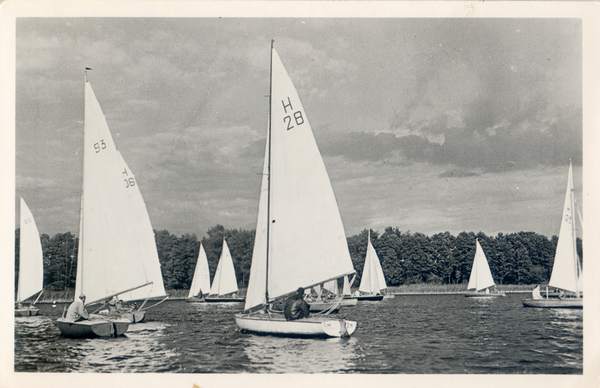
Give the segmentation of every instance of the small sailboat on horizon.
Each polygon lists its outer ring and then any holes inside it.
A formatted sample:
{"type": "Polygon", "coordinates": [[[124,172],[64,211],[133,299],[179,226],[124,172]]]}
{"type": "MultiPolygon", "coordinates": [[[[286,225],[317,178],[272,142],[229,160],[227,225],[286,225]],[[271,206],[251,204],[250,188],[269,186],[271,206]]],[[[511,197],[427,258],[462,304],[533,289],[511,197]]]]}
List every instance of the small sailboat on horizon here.
{"type": "Polygon", "coordinates": [[[540,294],[538,289],[533,291],[535,296],[522,301],[524,307],[553,308],[572,308],[583,309],[583,283],[582,268],[577,251],[576,238],[577,240],[575,214],[575,204],[572,171],[572,164],[570,160],[567,186],[563,208],[559,237],[556,249],[551,277],[548,286],[554,288],[567,292],[563,298],[561,291],[558,298],[550,297],[546,287],[546,295],[540,294]]]}
{"type": "Polygon", "coordinates": [[[269,104],[269,119],[257,223],[250,276],[244,312],[235,316],[235,321],[241,332],[260,334],[297,337],[348,337],[356,330],[357,322],[325,314],[314,314],[295,320],[287,320],[281,312],[273,310],[272,305],[303,289],[307,289],[354,273],[341,218],[327,172],[297,92],[271,41],[271,60],[269,104]]]}
{"type": "Polygon", "coordinates": [[[211,289],[210,280],[210,275],[207,256],[202,244],[200,244],[199,253],[190,289],[186,301],[192,303],[205,303],[204,294],[211,289]]]}
{"type": "Polygon", "coordinates": [[[20,226],[19,249],[19,263],[18,284],[15,305],[15,316],[33,316],[38,314],[39,309],[35,307],[35,304],[40,297],[43,291],[43,254],[39,232],[32,214],[24,199],[20,197],[20,226]],[[33,297],[33,296],[39,293],[36,299],[27,307],[23,306],[24,301],[33,297]]]}
{"type": "Polygon", "coordinates": [[[223,244],[220,258],[209,294],[205,299],[205,302],[210,303],[240,302],[244,302],[245,298],[236,296],[239,291],[232,257],[225,239],[223,239],[223,244]]]}
{"type": "Polygon", "coordinates": [[[166,297],[154,234],[146,207],[134,176],[116,147],[104,115],[87,77],[86,71],[84,98],[84,132],[83,177],[81,201],[79,250],[78,251],[75,299],[84,294],[89,302],[85,306],[104,303],[116,296],[124,301],[144,301],[139,308],[113,316],[92,313],[88,320],[72,321],[64,317],[58,319],[56,323],[62,334],[68,337],[114,337],[124,334],[130,323],[141,322],[145,315],[144,305],[148,299],[166,297]]]}
{"type": "Polygon", "coordinates": [[[497,292],[495,289],[495,283],[492,276],[487,259],[478,239],[476,239],[476,250],[467,289],[468,290],[473,290],[464,294],[465,297],[487,298],[502,297],[506,296],[506,294],[502,292],[497,292]],[[492,291],[489,290],[493,287],[492,291]],[[479,291],[486,290],[483,292],[479,291]]]}
{"type": "Polygon", "coordinates": [[[360,301],[381,301],[384,297],[384,292],[387,287],[384,274],[379,259],[370,239],[370,229],[368,233],[367,250],[359,287],[354,298],[360,301]]]}

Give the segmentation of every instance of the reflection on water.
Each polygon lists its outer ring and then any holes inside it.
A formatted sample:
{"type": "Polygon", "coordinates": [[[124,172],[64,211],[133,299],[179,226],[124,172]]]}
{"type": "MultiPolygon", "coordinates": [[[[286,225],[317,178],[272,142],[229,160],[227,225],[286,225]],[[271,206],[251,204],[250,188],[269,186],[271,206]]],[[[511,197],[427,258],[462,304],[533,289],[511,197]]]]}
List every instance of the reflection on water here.
{"type": "Polygon", "coordinates": [[[248,335],[245,339],[246,344],[244,351],[252,365],[251,372],[300,373],[318,373],[347,372],[352,370],[358,357],[354,351],[358,341],[354,338],[305,339],[248,335]]]}

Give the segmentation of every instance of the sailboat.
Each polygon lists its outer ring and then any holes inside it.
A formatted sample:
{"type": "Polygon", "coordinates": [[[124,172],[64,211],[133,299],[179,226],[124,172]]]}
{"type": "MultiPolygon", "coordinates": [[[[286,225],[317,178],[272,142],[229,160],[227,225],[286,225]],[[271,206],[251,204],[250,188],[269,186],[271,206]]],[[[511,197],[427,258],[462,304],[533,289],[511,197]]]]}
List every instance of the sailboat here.
{"type": "Polygon", "coordinates": [[[467,290],[474,290],[463,295],[466,297],[490,298],[502,296],[506,296],[505,293],[497,292],[495,289],[495,285],[486,256],[477,238],[476,240],[476,251],[473,263],[467,290]],[[494,287],[494,288],[490,293],[490,287],[494,287]],[[485,289],[485,293],[480,291],[485,289]]]}
{"type": "Polygon", "coordinates": [[[101,336],[119,336],[128,329],[129,324],[141,321],[145,315],[144,305],[149,298],[166,297],[154,235],[149,216],[135,177],[116,148],[103,113],[86,75],[84,101],[84,132],[83,177],[80,220],[80,230],[75,295],[85,294],[88,302],[86,306],[104,302],[116,296],[124,301],[144,300],[143,304],[136,310],[115,317],[92,314],[89,320],[70,322],[65,317],[57,319],[57,324],[63,336],[78,337],[101,336]]]}
{"type": "Polygon", "coordinates": [[[43,253],[39,233],[35,221],[31,212],[25,201],[21,197],[20,202],[20,231],[19,254],[19,267],[18,284],[16,301],[15,316],[30,316],[37,315],[39,310],[34,305],[42,294],[43,284],[43,253]],[[22,302],[32,297],[39,292],[35,301],[27,307],[23,306],[22,302]]]}
{"type": "Polygon", "coordinates": [[[370,240],[370,230],[368,236],[367,252],[365,258],[362,276],[357,295],[353,297],[357,299],[365,301],[381,301],[384,297],[383,292],[387,287],[380,262],[376,252],[370,240]]]}
{"type": "Polygon", "coordinates": [[[223,246],[219,262],[213,280],[212,286],[210,289],[209,296],[205,298],[205,301],[209,303],[214,302],[244,302],[244,299],[237,296],[238,289],[232,257],[225,239],[223,239],[223,246]]]}
{"type": "Polygon", "coordinates": [[[582,275],[581,266],[576,249],[575,201],[574,196],[572,172],[572,165],[570,162],[567,186],[558,241],[556,249],[553,267],[551,276],[548,286],[569,292],[573,297],[557,298],[549,297],[546,290],[546,297],[540,294],[540,299],[526,299],[522,301],[524,307],[559,308],[583,308],[582,283],[582,275]]]}
{"type": "Polygon", "coordinates": [[[325,314],[312,314],[308,317],[287,321],[280,312],[272,310],[271,304],[295,293],[298,288],[309,288],[354,273],[341,218],[327,172],[296,90],[271,41],[271,55],[269,120],[255,240],[248,288],[244,312],[235,315],[236,323],[242,332],[287,336],[320,337],[349,337],[356,329],[356,322],[325,314]]]}
{"type": "Polygon", "coordinates": [[[186,301],[191,303],[198,302],[205,302],[203,295],[207,290],[210,290],[210,273],[206,253],[201,243],[200,246],[199,253],[191,286],[186,301]]]}

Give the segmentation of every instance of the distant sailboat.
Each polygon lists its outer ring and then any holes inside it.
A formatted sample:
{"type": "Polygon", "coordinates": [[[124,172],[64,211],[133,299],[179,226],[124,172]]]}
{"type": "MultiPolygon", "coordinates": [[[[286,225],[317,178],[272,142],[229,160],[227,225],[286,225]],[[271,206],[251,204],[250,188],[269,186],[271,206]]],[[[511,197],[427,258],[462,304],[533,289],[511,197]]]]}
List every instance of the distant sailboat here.
{"type": "Polygon", "coordinates": [[[153,231],[146,207],[133,174],[116,148],[103,113],[90,84],[86,78],[85,89],[83,179],[81,203],[80,230],[75,297],[85,293],[89,305],[104,302],[116,296],[125,301],[144,300],[139,309],[115,318],[91,314],[92,319],[74,322],[59,317],[57,324],[63,335],[74,337],[101,336],[117,336],[123,334],[131,323],[139,322],[145,317],[143,307],[147,299],[166,296],[153,231]]]}
{"type": "Polygon", "coordinates": [[[210,289],[209,296],[205,298],[205,301],[209,303],[214,302],[244,302],[244,299],[237,296],[238,289],[233,260],[229,250],[225,239],[223,239],[223,244],[221,256],[213,280],[212,286],[210,289]]]}
{"type": "Polygon", "coordinates": [[[367,251],[360,284],[358,289],[359,294],[354,297],[359,300],[374,301],[381,301],[384,297],[383,292],[387,287],[380,262],[376,252],[370,240],[370,230],[368,233],[368,238],[367,251]]]}
{"type": "Polygon", "coordinates": [[[188,295],[187,302],[204,302],[203,294],[207,293],[211,289],[210,284],[210,273],[206,254],[202,244],[200,244],[199,253],[191,286],[188,295]]]}
{"type": "Polygon", "coordinates": [[[35,221],[31,212],[25,201],[21,197],[20,202],[20,228],[19,251],[19,268],[17,296],[16,301],[15,316],[32,316],[38,314],[38,309],[34,306],[41,295],[43,287],[43,253],[39,233],[35,221]],[[22,306],[22,302],[32,297],[39,292],[39,294],[36,300],[27,307],[22,306]]]}
{"type": "Polygon", "coordinates": [[[572,164],[570,163],[568,175],[568,179],[559,234],[559,238],[556,249],[552,273],[548,286],[554,288],[566,291],[572,294],[572,297],[558,298],[544,297],[540,295],[541,299],[526,299],[522,301],[524,307],[559,308],[583,308],[582,283],[582,275],[581,266],[576,249],[576,242],[575,203],[573,185],[572,168],[572,164]]]}
{"type": "Polygon", "coordinates": [[[473,263],[467,290],[473,290],[472,292],[468,292],[463,295],[466,297],[490,298],[502,296],[506,296],[505,293],[496,292],[495,289],[490,292],[490,288],[495,286],[486,256],[478,240],[476,238],[476,251],[473,263]],[[485,289],[485,292],[479,292],[485,289]]]}
{"type": "Polygon", "coordinates": [[[356,322],[328,315],[312,314],[308,317],[296,320],[286,321],[282,314],[268,307],[273,301],[279,301],[296,292],[299,287],[306,289],[354,273],[343,226],[335,198],[327,172],[296,90],[277,53],[271,44],[271,84],[268,131],[253,257],[244,314],[235,314],[236,323],[242,332],[289,336],[329,336],[336,337],[352,335],[356,328],[356,322]]]}

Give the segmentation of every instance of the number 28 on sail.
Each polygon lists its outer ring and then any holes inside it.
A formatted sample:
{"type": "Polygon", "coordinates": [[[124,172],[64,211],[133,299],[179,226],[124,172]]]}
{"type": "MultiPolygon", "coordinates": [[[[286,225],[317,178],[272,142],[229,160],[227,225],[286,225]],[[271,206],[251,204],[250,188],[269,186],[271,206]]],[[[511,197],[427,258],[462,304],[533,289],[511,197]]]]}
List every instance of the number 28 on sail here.
{"type": "Polygon", "coordinates": [[[327,172],[296,90],[277,53],[271,43],[271,81],[269,121],[256,232],[249,283],[245,304],[245,312],[234,316],[240,331],[274,335],[318,337],[340,337],[352,335],[356,328],[356,322],[327,315],[314,314],[304,318],[287,321],[280,312],[269,309],[269,303],[294,293],[300,287],[307,288],[354,273],[341,218],[327,172]]]}

